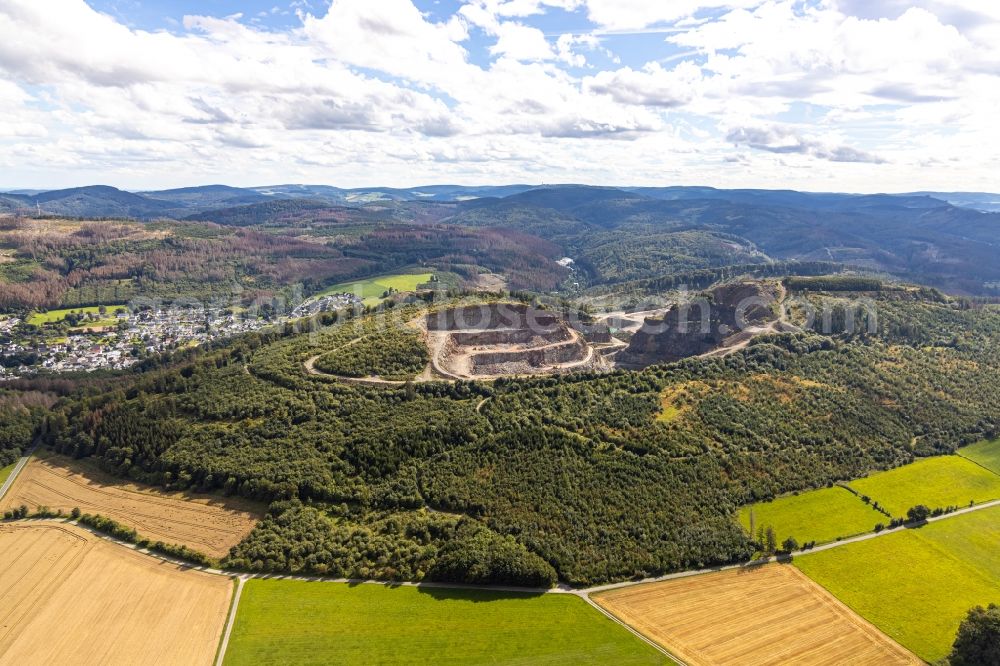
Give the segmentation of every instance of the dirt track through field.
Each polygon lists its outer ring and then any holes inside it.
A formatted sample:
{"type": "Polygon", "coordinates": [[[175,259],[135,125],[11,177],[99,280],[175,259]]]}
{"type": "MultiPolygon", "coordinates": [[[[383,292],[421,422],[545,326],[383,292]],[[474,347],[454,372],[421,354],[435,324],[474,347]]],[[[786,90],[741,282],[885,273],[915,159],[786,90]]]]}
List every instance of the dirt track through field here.
{"type": "Polygon", "coordinates": [[[101,539],[88,532],[64,523],[0,523],[0,599],[0,665],[31,666],[37,664],[211,664],[228,610],[233,583],[230,578],[203,573],[158,560],[101,539]]]}
{"type": "Polygon", "coordinates": [[[920,660],[890,639],[792,566],[777,564],[732,570],[619,589],[593,595],[594,601],[692,666],[758,666],[774,664],[792,664],[811,666],[922,664],[920,660]]]}
{"type": "Polygon", "coordinates": [[[0,503],[0,512],[24,505],[33,510],[42,505],[54,510],[62,509],[65,514],[78,507],[83,513],[99,514],[136,529],[140,536],[165,543],[183,545],[212,557],[222,557],[251,531],[260,517],[259,508],[249,502],[208,496],[169,494],[153,489],[123,482],[99,471],[93,465],[49,454],[30,459],[0,503]]]}

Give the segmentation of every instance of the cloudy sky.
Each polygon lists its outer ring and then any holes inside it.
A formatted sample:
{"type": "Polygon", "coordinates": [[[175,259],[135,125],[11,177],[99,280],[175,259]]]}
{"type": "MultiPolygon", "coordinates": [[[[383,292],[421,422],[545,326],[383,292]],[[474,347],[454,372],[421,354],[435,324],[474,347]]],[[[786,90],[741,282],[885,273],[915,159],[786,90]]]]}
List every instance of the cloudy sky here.
{"type": "Polygon", "coordinates": [[[135,189],[214,183],[249,185],[302,182],[344,186],[571,182],[646,185],[700,184],[724,187],[782,187],[825,191],[1000,190],[1000,2],[991,0],[368,0],[0,0],[0,187],[60,187],[99,183],[135,189]]]}

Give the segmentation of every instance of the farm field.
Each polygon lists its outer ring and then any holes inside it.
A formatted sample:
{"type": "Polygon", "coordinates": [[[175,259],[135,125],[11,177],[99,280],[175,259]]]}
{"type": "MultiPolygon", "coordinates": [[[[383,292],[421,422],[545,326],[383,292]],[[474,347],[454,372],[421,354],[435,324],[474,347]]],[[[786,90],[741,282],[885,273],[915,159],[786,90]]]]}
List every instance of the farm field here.
{"type": "MultiPolygon", "coordinates": [[[[89,306],[73,308],[53,310],[43,312],[37,312],[32,314],[27,318],[26,323],[37,326],[62,321],[68,315],[72,313],[87,314],[100,314],[100,306],[89,306]]],[[[106,305],[106,313],[113,314],[117,308],[125,307],[121,305],[106,305]]],[[[113,325],[117,320],[109,317],[108,320],[113,325]]]]}
{"type": "Polygon", "coordinates": [[[990,508],[877,538],[795,558],[795,566],[889,635],[927,661],[934,662],[949,653],[960,622],[971,607],[1000,601],[1000,508],[990,508]]]}
{"type": "Polygon", "coordinates": [[[391,288],[401,292],[416,290],[418,285],[426,283],[430,280],[433,274],[429,273],[420,274],[404,274],[379,276],[365,280],[341,283],[328,288],[316,295],[321,296],[336,293],[348,293],[356,295],[363,300],[365,305],[376,305],[382,301],[382,294],[391,288]]]}
{"type": "Polygon", "coordinates": [[[919,660],[887,637],[793,567],[780,563],[687,577],[597,593],[591,596],[597,603],[692,666],[735,664],[745,666],[769,664],[854,665],[920,664],[919,660]]]}
{"type": "Polygon", "coordinates": [[[950,506],[967,506],[971,502],[979,503],[1000,498],[1000,476],[960,456],[951,455],[923,459],[907,465],[851,482],[850,487],[876,501],[895,517],[904,517],[908,509],[918,504],[924,504],[932,509],[950,506]]]}
{"type": "Polygon", "coordinates": [[[185,569],[103,540],[69,524],[24,522],[0,524],[0,586],[0,663],[23,666],[65,663],[124,664],[212,664],[231,598],[233,581],[226,577],[185,569]]]}
{"type": "Polygon", "coordinates": [[[536,596],[499,592],[362,585],[255,579],[246,582],[225,660],[226,666],[281,664],[520,664],[670,664],[660,653],[596,611],[577,596],[552,594],[536,596]]]}
{"type": "Polygon", "coordinates": [[[143,537],[164,543],[184,545],[211,557],[221,558],[251,531],[260,517],[260,508],[248,501],[204,495],[167,493],[148,487],[141,487],[107,475],[88,462],[74,460],[46,452],[36,452],[0,502],[0,512],[25,504],[33,511],[42,505],[68,514],[75,506],[84,513],[99,514],[135,529],[143,537]]]}
{"type": "Polygon", "coordinates": [[[872,531],[877,523],[888,523],[887,518],[864,503],[856,496],[842,487],[835,486],[784,497],[743,507],[740,512],[740,523],[750,532],[750,514],[752,509],[757,528],[770,526],[774,527],[779,545],[786,537],[794,537],[800,544],[812,541],[820,543],[832,541],[839,537],[845,537],[872,531]]]}
{"type": "Polygon", "coordinates": [[[1000,439],[990,441],[983,441],[963,448],[958,450],[959,455],[972,461],[1000,475],[1000,439]]]}

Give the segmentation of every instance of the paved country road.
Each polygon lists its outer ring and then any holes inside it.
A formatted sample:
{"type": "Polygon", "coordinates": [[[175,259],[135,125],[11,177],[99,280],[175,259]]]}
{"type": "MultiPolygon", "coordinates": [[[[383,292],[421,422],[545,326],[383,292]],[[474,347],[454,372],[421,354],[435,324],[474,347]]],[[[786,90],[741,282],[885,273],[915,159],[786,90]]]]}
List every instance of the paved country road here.
{"type": "Polygon", "coordinates": [[[236,583],[236,588],[229,612],[221,641],[217,652],[217,656],[215,666],[222,666],[234,624],[239,603],[246,580],[246,576],[238,576],[236,583]]]}
{"type": "MultiPolygon", "coordinates": [[[[666,575],[597,586],[573,592],[584,594],[588,594],[642,584],[665,581],[708,573],[759,565],[777,561],[785,561],[795,557],[805,557],[811,554],[912,529],[917,529],[926,523],[922,523],[915,525],[906,525],[890,529],[885,529],[879,532],[872,532],[831,542],[808,549],[796,551],[787,556],[765,558],[751,562],[747,562],[704,569],[679,572],[666,575]]],[[[1000,506],[1000,499],[987,502],[957,510],[953,512],[929,518],[925,522],[930,523],[948,519],[976,511],[1000,506]]]]}
{"type": "Polygon", "coordinates": [[[19,459],[11,473],[0,489],[0,499],[3,498],[13,484],[19,474],[27,463],[36,445],[35,443],[30,448],[24,452],[24,455],[19,459]]]}

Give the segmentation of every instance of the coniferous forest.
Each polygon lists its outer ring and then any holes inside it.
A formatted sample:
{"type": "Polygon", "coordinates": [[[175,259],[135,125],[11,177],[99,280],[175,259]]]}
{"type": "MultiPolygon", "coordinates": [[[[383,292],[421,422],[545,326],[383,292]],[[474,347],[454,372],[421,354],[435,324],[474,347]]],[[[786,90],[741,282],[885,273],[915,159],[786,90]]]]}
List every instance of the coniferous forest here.
{"type": "MultiPolygon", "coordinates": [[[[636,371],[397,386],[356,386],[305,373],[302,362],[359,338],[386,335],[384,349],[395,349],[399,333],[372,314],[338,327],[322,316],[308,334],[289,327],[254,333],[217,347],[185,352],[114,381],[95,380],[76,384],[50,409],[4,403],[2,408],[17,415],[0,430],[4,451],[25,446],[34,431],[45,445],[70,456],[94,458],[116,475],[162,486],[242,496],[268,504],[267,516],[223,564],[250,571],[286,571],[344,576],[546,585],[556,579],[575,584],[598,583],[746,559],[755,548],[734,518],[738,506],[789,491],[820,487],[957,448],[1000,431],[1000,384],[992,380],[1000,368],[1000,313],[994,307],[973,307],[929,291],[875,293],[879,328],[759,336],[742,350],[721,358],[698,358],[636,371]]],[[[807,293],[815,301],[844,297],[839,291],[807,293]]],[[[421,312],[418,304],[405,306],[399,320],[421,312]]],[[[813,289],[832,286],[813,280],[813,289]]]]}

